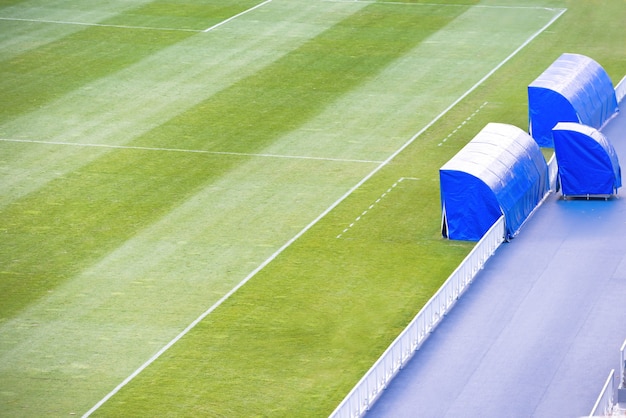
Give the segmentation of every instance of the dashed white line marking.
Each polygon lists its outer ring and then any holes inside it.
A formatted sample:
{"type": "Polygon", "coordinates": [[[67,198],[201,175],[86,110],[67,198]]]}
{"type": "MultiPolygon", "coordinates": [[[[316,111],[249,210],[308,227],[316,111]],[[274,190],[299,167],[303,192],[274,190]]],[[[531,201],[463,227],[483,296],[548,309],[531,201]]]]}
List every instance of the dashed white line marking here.
{"type": "Polygon", "coordinates": [[[475,117],[488,103],[489,102],[485,102],[469,116],[462,122],[449,134],[438,144],[438,146],[442,146],[445,142],[455,134],[465,125],[475,117]]]}
{"type": "Polygon", "coordinates": [[[402,182],[405,180],[419,180],[419,178],[411,177],[402,177],[383,193],[382,193],[380,197],[376,199],[376,201],[370,205],[367,210],[363,211],[352,223],[339,234],[336,238],[340,238],[347,232],[352,228],[370,211],[379,203],[389,194],[402,182]]]}

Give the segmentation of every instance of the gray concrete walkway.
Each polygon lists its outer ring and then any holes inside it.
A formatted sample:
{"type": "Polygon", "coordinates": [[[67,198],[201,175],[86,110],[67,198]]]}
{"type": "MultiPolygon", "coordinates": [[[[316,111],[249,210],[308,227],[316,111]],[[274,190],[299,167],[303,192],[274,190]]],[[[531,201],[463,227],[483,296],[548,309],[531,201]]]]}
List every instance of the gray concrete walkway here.
{"type": "MultiPolygon", "coordinates": [[[[563,200],[559,193],[551,195],[528,221],[515,239],[502,245],[466,293],[407,365],[392,382],[368,414],[367,418],[384,417],[580,417],[589,414],[611,369],[618,369],[620,347],[626,337],[626,187],[619,190],[619,195],[609,200],[563,200]]],[[[626,184],[626,103],[622,102],[620,116],[612,120],[603,131],[617,151],[626,184]]]]}

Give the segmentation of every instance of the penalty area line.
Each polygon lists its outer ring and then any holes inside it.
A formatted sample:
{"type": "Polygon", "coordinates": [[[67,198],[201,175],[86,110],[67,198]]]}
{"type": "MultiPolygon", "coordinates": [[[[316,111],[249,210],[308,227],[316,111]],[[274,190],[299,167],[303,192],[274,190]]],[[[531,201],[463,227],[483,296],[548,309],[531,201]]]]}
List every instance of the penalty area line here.
{"type": "Polygon", "coordinates": [[[267,0],[265,1],[239,13],[229,18],[224,20],[219,23],[208,28],[203,31],[205,33],[217,28],[235,19],[261,7],[271,2],[273,0],[267,0]]]}
{"type": "Polygon", "coordinates": [[[380,160],[372,160],[340,158],[291,155],[260,153],[248,153],[191,149],[166,148],[158,147],[127,146],[121,145],[97,144],[64,142],[60,141],[51,141],[22,139],[0,138],[0,142],[24,143],[50,145],[101,148],[127,150],[152,151],[188,153],[249,157],[292,159],[327,161],[336,162],[357,163],[380,164],[380,160]]]}
{"type": "Polygon", "coordinates": [[[27,22],[34,23],[59,24],[60,25],[71,25],[93,27],[115,28],[126,29],[148,30],[159,31],[168,31],[191,32],[197,33],[202,31],[194,29],[172,28],[152,27],[136,26],[124,25],[104,24],[83,22],[67,21],[63,21],[40,19],[12,18],[8,17],[0,17],[0,20],[5,21],[27,22]]]}
{"type": "Polygon", "coordinates": [[[91,27],[116,28],[125,29],[150,30],[157,31],[176,31],[183,32],[206,33],[211,31],[231,21],[271,2],[273,0],[265,0],[265,1],[226,19],[210,27],[203,30],[199,29],[172,28],[162,27],[135,26],[131,25],[122,25],[95,23],[71,21],[54,20],[10,17],[0,17],[0,21],[12,21],[19,22],[40,23],[66,25],[71,25],[91,27]]]}
{"type": "Polygon", "coordinates": [[[452,109],[481,85],[516,55],[533,40],[554,23],[567,9],[563,9],[540,29],[532,35],[514,51],[452,103],[409,139],[386,159],[382,162],[320,214],[250,273],[238,284],[203,313],[172,340],[110,392],[84,415],[83,418],[88,417],[155,361],[172,346],[182,338],[207,316],[274,260],[295,242],[324,218],[365,183],[385,167],[425,132],[441,119],[452,109]]]}

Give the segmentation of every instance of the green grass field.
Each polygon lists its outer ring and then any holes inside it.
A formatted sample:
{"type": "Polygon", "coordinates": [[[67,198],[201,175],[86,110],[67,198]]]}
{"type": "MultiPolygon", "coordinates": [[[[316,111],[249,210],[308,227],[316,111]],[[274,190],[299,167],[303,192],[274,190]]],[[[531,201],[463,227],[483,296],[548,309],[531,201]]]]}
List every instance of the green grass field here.
{"type": "Polygon", "coordinates": [[[93,408],[93,416],[326,416],[331,412],[472,248],[473,243],[444,241],[440,235],[438,169],[490,121],[527,127],[526,86],[563,52],[583,53],[601,63],[616,84],[626,73],[626,0],[567,0],[330,1],[318,0],[198,0],[81,2],[77,0],[0,0],[0,416],[23,417],[83,415],[93,408]]]}

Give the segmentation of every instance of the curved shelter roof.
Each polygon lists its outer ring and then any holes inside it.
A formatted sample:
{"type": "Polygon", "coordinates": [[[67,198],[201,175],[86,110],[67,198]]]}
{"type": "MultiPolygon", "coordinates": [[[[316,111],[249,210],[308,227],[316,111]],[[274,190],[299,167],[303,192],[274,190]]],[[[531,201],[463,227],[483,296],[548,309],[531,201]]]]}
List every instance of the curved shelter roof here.
{"type": "Polygon", "coordinates": [[[607,137],[597,130],[591,127],[576,123],[563,122],[556,125],[553,129],[554,147],[557,160],[562,193],[565,196],[610,195],[617,193],[617,189],[621,186],[621,170],[616,152],[607,137]]]}
{"type": "Polygon", "coordinates": [[[553,143],[551,130],[559,122],[577,122],[599,129],[618,111],[616,95],[612,82],[605,70],[594,60],[583,55],[566,53],[561,56],[535,80],[528,87],[529,127],[530,134],[541,146],[552,147],[553,143]]]}
{"type": "Polygon", "coordinates": [[[440,169],[440,186],[442,210],[442,236],[452,239],[478,241],[499,217],[504,214],[508,238],[515,236],[526,219],[549,191],[548,167],[538,145],[526,132],[512,125],[491,123],[485,127],[462,149],[440,169]]]}

